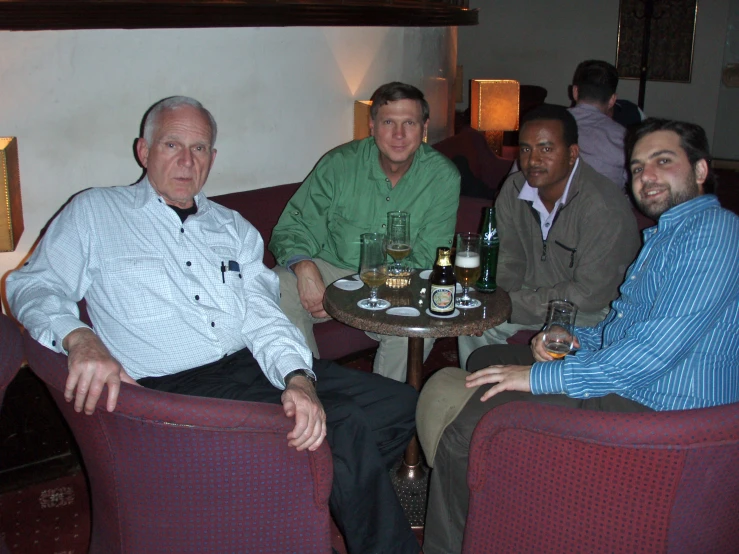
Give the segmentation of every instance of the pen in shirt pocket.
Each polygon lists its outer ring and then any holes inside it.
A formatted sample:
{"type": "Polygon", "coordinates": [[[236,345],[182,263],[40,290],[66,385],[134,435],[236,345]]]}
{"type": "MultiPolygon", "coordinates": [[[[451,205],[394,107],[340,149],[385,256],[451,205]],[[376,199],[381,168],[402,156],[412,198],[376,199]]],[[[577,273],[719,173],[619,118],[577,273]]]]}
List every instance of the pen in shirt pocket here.
{"type": "Polygon", "coordinates": [[[220,269],[222,274],[222,281],[225,285],[225,277],[226,271],[240,272],[240,267],[239,263],[233,260],[229,260],[227,267],[224,261],[222,261],[220,269]]]}

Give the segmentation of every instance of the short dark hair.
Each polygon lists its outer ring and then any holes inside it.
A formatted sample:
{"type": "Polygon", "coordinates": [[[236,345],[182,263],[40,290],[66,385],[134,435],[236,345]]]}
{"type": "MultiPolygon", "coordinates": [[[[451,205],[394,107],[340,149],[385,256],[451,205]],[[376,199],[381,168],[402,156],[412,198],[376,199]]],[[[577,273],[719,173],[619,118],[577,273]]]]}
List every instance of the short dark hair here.
{"type": "Polygon", "coordinates": [[[375,119],[378,113],[380,107],[392,102],[406,99],[419,101],[422,112],[422,122],[426,122],[429,119],[430,111],[429,105],[424,96],[423,92],[414,86],[400,82],[390,82],[379,87],[373,94],[371,98],[372,104],[370,110],[371,119],[375,119]]]}
{"type": "Polygon", "coordinates": [[[703,191],[709,193],[714,191],[716,180],[711,164],[712,159],[710,154],[708,140],[704,129],[699,125],[687,122],[657,118],[649,118],[631,128],[627,134],[626,141],[627,164],[630,163],[634,148],[637,142],[648,135],[658,131],[673,131],[680,137],[680,143],[693,169],[699,160],[705,160],[709,169],[703,185],[703,191]]]}
{"type": "Polygon", "coordinates": [[[551,104],[541,104],[541,105],[529,111],[521,119],[520,130],[529,122],[543,120],[556,120],[562,122],[564,141],[568,147],[578,142],[578,133],[577,122],[568,109],[562,106],[551,104]]]}
{"type": "Polygon", "coordinates": [[[580,63],[577,67],[574,74],[572,84],[578,88],[578,100],[589,100],[606,104],[616,91],[619,79],[618,73],[616,67],[607,62],[599,60],[587,60],[580,63]]]}

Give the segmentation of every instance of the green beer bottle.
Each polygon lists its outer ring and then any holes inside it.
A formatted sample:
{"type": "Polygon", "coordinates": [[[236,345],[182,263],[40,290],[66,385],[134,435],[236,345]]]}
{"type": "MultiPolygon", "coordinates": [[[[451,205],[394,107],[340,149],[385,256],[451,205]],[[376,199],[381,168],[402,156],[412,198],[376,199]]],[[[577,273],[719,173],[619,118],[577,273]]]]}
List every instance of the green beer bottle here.
{"type": "Polygon", "coordinates": [[[481,239],[480,256],[481,270],[480,277],[474,287],[481,292],[494,292],[497,288],[496,279],[499,245],[499,241],[496,224],[495,207],[485,208],[483,223],[481,231],[481,239]]]}

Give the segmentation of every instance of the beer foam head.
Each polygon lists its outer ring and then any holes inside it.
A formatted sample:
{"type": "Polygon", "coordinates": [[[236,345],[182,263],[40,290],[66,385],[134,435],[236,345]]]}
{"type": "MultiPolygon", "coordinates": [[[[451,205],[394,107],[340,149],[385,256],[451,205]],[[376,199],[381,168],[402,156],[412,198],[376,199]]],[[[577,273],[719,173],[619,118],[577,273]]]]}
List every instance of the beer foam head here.
{"type": "Polygon", "coordinates": [[[458,252],[455,261],[455,265],[462,268],[474,268],[480,266],[480,257],[478,253],[470,252],[458,252]]]}

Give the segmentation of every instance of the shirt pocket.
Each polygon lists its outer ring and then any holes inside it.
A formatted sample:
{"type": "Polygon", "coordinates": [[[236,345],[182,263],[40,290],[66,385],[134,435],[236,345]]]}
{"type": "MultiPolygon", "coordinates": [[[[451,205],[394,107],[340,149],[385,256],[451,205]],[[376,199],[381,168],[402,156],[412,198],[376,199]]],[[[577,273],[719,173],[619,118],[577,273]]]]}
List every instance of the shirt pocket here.
{"type": "MultiPolygon", "coordinates": [[[[228,245],[210,245],[210,248],[213,253],[213,260],[218,278],[215,287],[226,285],[232,293],[239,297],[243,296],[242,292],[243,290],[243,268],[237,263],[239,251],[228,245]]],[[[216,287],[215,293],[219,292],[216,287]]]]}
{"type": "Polygon", "coordinates": [[[361,234],[373,232],[368,221],[359,221],[345,217],[336,212],[329,221],[330,239],[333,243],[338,258],[346,262],[359,261],[361,234]]]}
{"type": "Polygon", "coordinates": [[[166,269],[164,258],[152,256],[128,256],[108,259],[104,264],[103,275],[108,284],[109,300],[113,308],[113,313],[121,314],[122,318],[127,321],[160,320],[170,317],[171,313],[171,307],[174,302],[174,293],[172,280],[166,269]]]}

